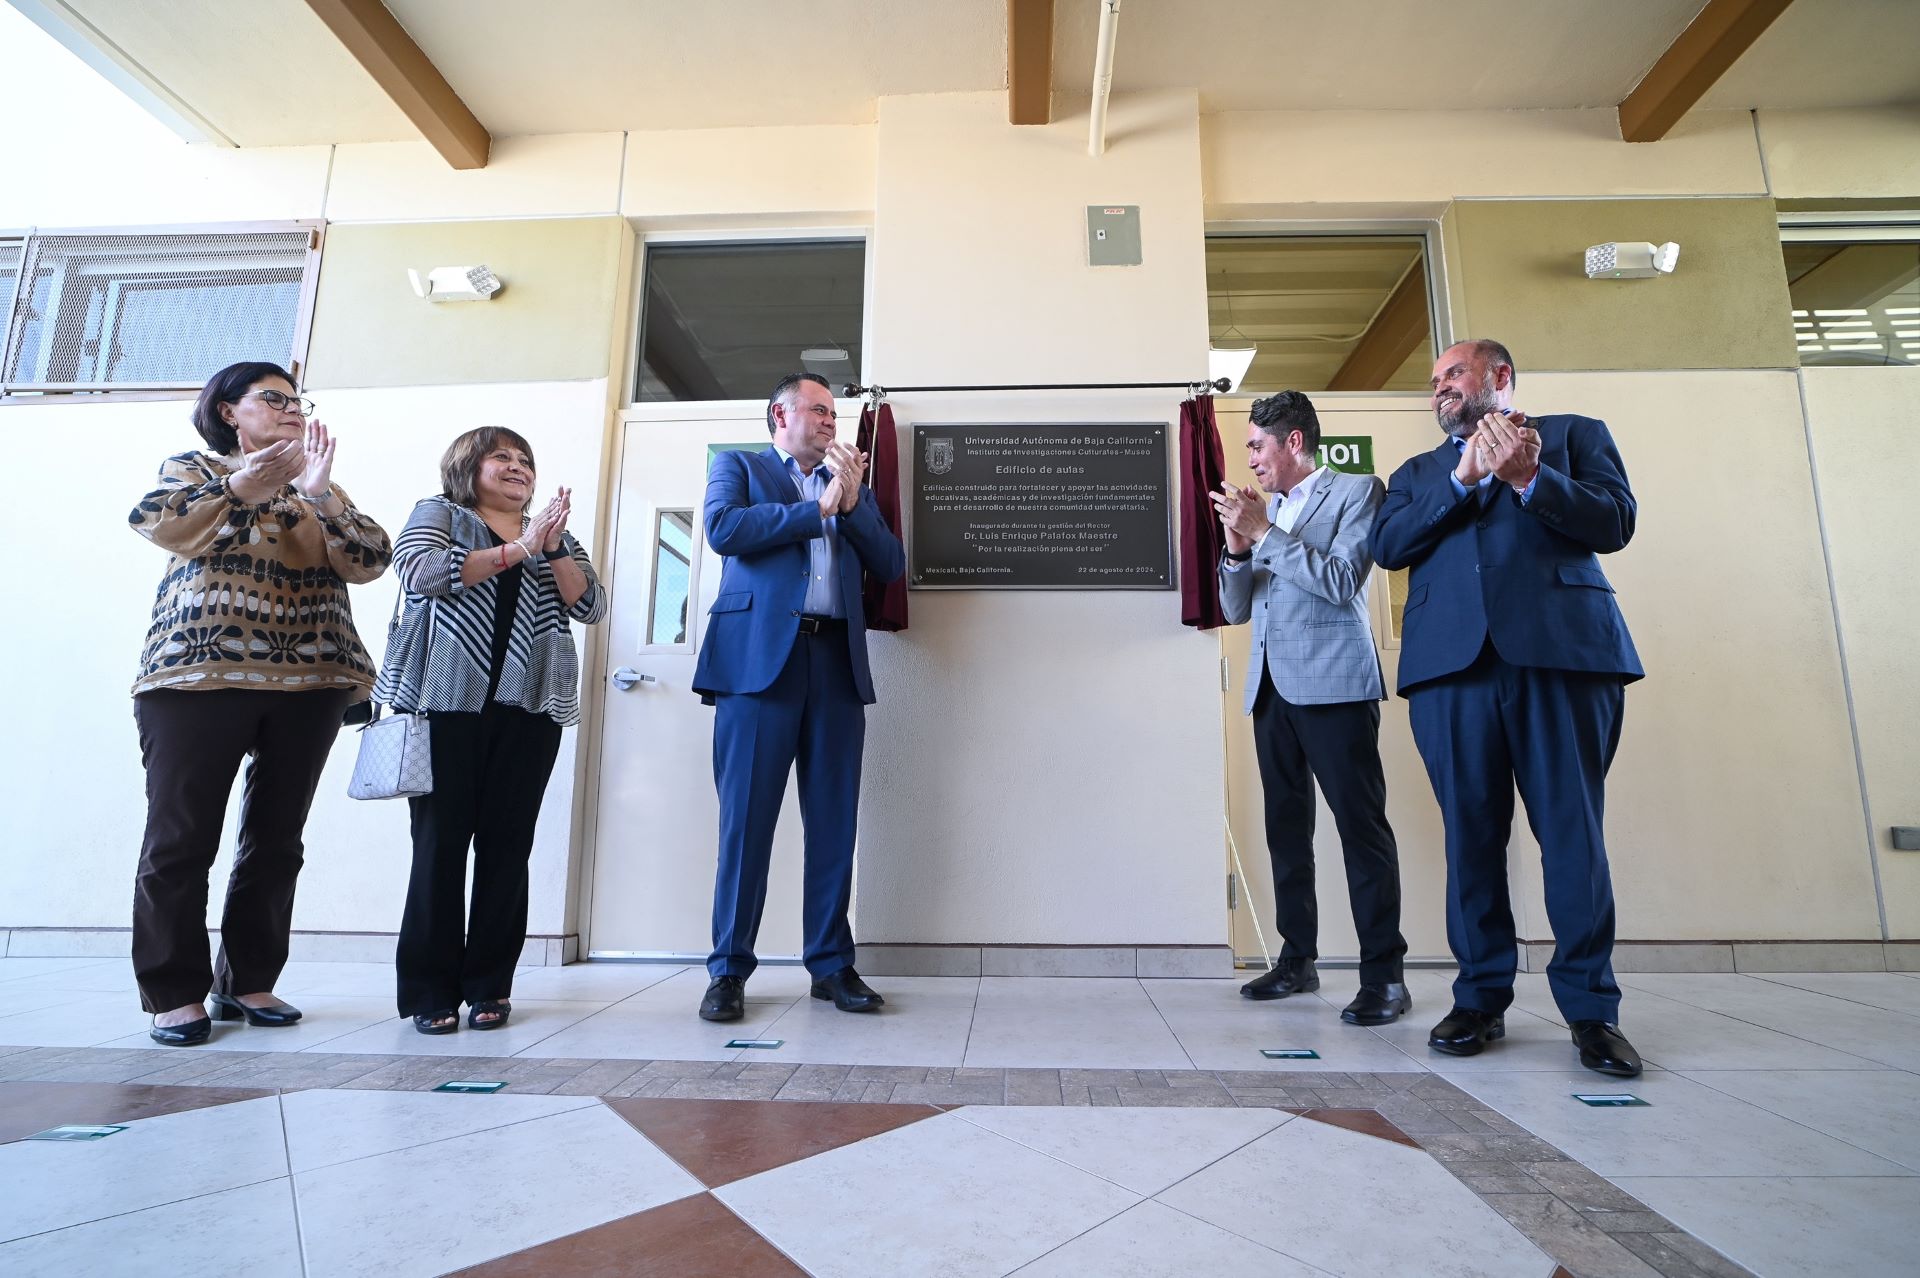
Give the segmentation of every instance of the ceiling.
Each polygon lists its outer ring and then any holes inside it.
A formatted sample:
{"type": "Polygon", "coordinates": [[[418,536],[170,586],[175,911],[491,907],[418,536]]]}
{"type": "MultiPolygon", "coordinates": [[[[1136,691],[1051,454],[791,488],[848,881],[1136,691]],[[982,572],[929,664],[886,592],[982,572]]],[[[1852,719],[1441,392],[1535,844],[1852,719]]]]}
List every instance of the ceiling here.
{"type": "MultiPolygon", "coordinates": [[[[879,96],[1006,88],[1006,0],[541,0],[387,0],[389,8],[488,130],[498,136],[705,127],[870,122],[879,96]]],[[[1114,90],[1197,88],[1204,111],[1279,109],[1523,109],[1615,106],[1699,9],[1703,0],[1372,0],[1335,6],[1322,0],[1125,0],[1119,19],[1114,90]]],[[[110,47],[228,139],[245,146],[410,139],[418,134],[300,0],[17,0],[21,8],[64,11],[95,46],[110,47]]],[[[1710,108],[1846,107],[1920,101],[1920,0],[1796,0],[1702,101],[1710,108]]],[[[1062,97],[1083,96],[1090,85],[1099,0],[1056,0],[1053,87],[1062,97]]]]}

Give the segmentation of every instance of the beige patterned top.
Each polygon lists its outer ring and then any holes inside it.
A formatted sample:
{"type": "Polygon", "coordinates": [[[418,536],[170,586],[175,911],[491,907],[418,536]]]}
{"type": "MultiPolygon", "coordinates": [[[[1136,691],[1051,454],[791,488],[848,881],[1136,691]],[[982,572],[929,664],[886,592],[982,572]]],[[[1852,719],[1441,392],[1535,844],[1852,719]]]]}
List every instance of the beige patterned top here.
{"type": "Polygon", "coordinates": [[[367,700],[374,678],[373,664],[353,625],[346,584],[372,582],[386,569],[392,555],[388,534],[334,485],[345,509],[338,518],[327,518],[289,485],[261,506],[246,505],[231,494],[227,478],[241,466],[241,458],[191,452],[168,458],[160,470],[158,487],[141,499],[129,516],[134,530],[172,553],[160,584],[134,690],[239,688],[272,690],[352,689],[354,701],[367,700]]]}

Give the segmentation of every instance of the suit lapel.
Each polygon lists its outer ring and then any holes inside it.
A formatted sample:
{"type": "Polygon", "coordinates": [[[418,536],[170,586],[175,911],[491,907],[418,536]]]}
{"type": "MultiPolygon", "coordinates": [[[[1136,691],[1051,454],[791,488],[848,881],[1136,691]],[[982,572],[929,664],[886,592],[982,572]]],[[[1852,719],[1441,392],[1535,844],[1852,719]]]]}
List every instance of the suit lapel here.
{"type": "Polygon", "coordinates": [[[1310,492],[1299,517],[1293,524],[1295,533],[1304,530],[1315,516],[1318,510],[1327,497],[1333,485],[1335,471],[1324,470],[1310,492]]]}

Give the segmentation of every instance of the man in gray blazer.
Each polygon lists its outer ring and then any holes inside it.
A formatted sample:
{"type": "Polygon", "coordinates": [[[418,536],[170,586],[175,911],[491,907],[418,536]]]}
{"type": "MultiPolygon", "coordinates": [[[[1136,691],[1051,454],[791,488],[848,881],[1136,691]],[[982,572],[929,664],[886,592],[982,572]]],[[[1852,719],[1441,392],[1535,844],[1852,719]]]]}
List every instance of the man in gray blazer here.
{"type": "Polygon", "coordinates": [[[1378,752],[1379,703],[1386,695],[1367,611],[1368,539],[1385,490],[1376,477],[1337,473],[1317,464],[1321,428],[1314,407],[1303,392],[1283,391],[1253,404],[1246,448],[1260,491],[1224,484],[1212,497],[1225,531],[1226,549],[1219,571],[1220,602],[1229,623],[1254,623],[1245,708],[1252,717],[1282,950],[1272,969],[1240,990],[1248,999],[1276,999],[1317,990],[1317,907],[1314,884],[1315,779],[1326,798],[1341,838],[1353,913],[1361,951],[1359,993],[1341,1014],[1350,1025],[1384,1025],[1412,1009],[1402,970],[1406,944],[1399,930],[1400,892],[1396,843],[1385,813],[1385,782],[1378,752]]]}

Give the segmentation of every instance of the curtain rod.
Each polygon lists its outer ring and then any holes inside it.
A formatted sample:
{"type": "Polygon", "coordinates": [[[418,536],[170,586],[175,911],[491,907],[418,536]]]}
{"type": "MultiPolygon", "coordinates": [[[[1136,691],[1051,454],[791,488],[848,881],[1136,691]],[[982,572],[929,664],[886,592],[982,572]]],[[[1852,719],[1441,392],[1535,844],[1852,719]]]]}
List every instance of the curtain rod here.
{"type": "Polygon", "coordinates": [[[1203,389],[1226,393],[1231,387],[1231,381],[1225,377],[1207,381],[1138,382],[1134,383],[1074,383],[1052,384],[912,386],[887,388],[877,385],[863,386],[854,382],[842,385],[842,397],[855,398],[871,394],[883,398],[892,393],[962,392],[987,391],[994,392],[1076,390],[1184,389],[1192,392],[1203,389]]]}

